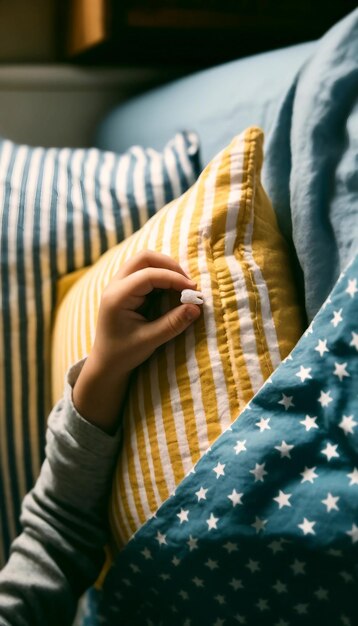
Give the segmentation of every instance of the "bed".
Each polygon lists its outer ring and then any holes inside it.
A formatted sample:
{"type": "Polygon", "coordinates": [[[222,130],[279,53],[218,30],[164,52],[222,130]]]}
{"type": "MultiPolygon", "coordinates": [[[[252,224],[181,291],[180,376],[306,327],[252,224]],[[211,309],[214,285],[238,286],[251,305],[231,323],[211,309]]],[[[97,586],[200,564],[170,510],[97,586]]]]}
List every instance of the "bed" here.
{"type": "Polygon", "coordinates": [[[77,624],[122,624],[300,624],[355,624],[354,592],[358,538],[357,341],[358,143],[358,14],[356,10],[331,29],[321,40],[232,62],[176,81],[117,106],[97,126],[94,149],[37,151],[2,141],[2,327],[2,440],[1,509],[2,553],[6,554],[23,493],[30,487],[40,462],[47,409],[61,392],[61,378],[69,362],[86,354],[94,331],[93,297],[122,260],[144,245],[175,255],[195,273],[208,304],[198,331],[168,348],[140,370],[127,409],[123,458],[118,461],[109,513],[112,531],[107,565],[97,586],[85,596],[77,624]],[[165,456],[174,423],[178,444],[177,457],[165,456]],[[5,357],[19,349],[20,365],[6,365],[5,357]],[[27,301],[32,286],[34,308],[22,310],[20,296],[27,301]],[[37,283],[23,261],[32,257],[33,275],[44,277],[37,283]],[[155,397],[153,381],[160,381],[159,373],[168,372],[155,397]],[[38,207],[35,222],[25,210],[28,205],[38,207]],[[16,174],[21,176],[22,186],[15,188],[16,174]]]}

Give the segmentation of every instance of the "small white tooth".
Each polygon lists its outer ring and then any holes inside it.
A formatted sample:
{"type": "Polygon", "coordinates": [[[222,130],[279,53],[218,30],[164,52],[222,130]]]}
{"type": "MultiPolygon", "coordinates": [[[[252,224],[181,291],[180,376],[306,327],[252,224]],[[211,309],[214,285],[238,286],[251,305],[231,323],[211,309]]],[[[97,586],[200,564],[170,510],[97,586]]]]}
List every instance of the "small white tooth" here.
{"type": "Polygon", "coordinates": [[[202,292],[189,289],[186,289],[181,292],[181,296],[180,300],[182,303],[186,303],[199,304],[199,305],[203,304],[203,296],[202,292]]]}

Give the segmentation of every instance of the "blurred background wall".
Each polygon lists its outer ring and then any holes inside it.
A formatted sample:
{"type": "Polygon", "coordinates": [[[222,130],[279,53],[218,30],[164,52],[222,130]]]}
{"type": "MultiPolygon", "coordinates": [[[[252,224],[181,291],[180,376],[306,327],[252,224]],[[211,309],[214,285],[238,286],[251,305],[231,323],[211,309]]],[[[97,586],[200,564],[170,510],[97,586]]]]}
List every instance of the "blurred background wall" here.
{"type": "Polygon", "coordinates": [[[135,94],[198,69],[243,56],[318,38],[337,20],[356,6],[356,0],[252,0],[0,0],[0,134],[18,142],[48,146],[91,146],[97,123],[112,107],[135,94]],[[97,35],[93,40],[93,28],[97,35]]]}
{"type": "Polygon", "coordinates": [[[178,75],[176,68],[146,67],[139,65],[134,67],[120,66],[112,67],[104,66],[80,65],[75,61],[70,63],[63,55],[64,25],[63,8],[67,3],[63,0],[0,0],[0,135],[21,143],[33,145],[82,147],[91,146],[95,128],[100,119],[116,104],[139,92],[178,75]]]}
{"type": "Polygon", "coordinates": [[[57,44],[58,40],[56,34],[57,0],[0,0],[0,62],[41,62],[43,63],[56,61],[57,44]]]}

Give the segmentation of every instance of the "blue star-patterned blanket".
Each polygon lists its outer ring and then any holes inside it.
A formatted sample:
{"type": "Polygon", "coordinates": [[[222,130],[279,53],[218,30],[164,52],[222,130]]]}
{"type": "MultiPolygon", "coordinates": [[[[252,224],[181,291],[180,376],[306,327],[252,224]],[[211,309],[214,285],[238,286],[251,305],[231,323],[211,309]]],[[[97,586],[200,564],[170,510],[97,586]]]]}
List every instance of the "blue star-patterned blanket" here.
{"type": "Polygon", "coordinates": [[[108,574],[102,592],[94,592],[90,601],[97,604],[97,624],[135,625],[228,626],[232,624],[287,626],[302,625],[323,626],[353,626],[358,623],[356,596],[358,573],[358,255],[339,280],[330,296],[298,344],[228,430],[222,434],[151,520],[140,529],[117,558],[108,574]]]}

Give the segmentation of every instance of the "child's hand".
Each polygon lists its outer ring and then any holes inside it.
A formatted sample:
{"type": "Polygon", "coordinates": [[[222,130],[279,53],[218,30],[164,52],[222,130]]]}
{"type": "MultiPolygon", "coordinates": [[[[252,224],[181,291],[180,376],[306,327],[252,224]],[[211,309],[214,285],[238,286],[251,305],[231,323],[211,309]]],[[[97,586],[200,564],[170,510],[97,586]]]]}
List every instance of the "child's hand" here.
{"type": "Polygon", "coordinates": [[[159,346],[178,335],[188,327],[200,314],[200,307],[192,304],[180,305],[154,321],[148,321],[141,312],[145,304],[147,296],[155,289],[173,289],[179,291],[195,288],[195,284],[186,275],[177,263],[168,256],[149,251],[138,254],[123,266],[105,289],[101,301],[94,344],[73,390],[73,402],[81,415],[104,430],[111,432],[115,430],[120,407],[131,371],[149,357],[159,346]]]}

